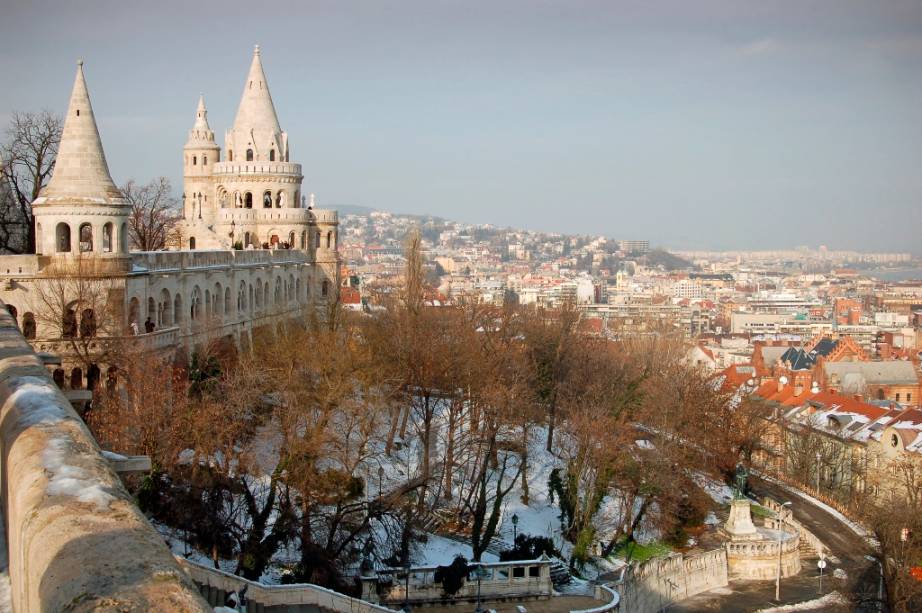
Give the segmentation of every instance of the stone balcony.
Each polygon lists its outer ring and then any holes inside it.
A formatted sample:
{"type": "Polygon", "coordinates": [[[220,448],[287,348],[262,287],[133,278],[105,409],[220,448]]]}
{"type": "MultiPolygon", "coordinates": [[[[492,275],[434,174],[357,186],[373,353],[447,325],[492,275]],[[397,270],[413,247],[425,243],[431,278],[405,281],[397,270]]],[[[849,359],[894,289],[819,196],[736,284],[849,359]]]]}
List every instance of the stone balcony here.
{"type": "Polygon", "coordinates": [[[311,261],[309,255],[305,251],[294,249],[249,249],[241,250],[133,252],[131,255],[135,272],[167,272],[171,273],[208,268],[229,268],[243,266],[253,266],[289,263],[306,263],[311,261]]]}
{"type": "Polygon", "coordinates": [[[285,175],[293,177],[301,177],[301,165],[296,163],[286,162],[255,161],[247,162],[231,162],[226,161],[213,164],[212,169],[212,174],[217,177],[240,175],[285,175]]]}
{"type": "Polygon", "coordinates": [[[221,224],[240,223],[269,223],[292,224],[314,224],[318,223],[331,224],[338,224],[338,213],[334,210],[291,208],[225,208],[218,211],[217,222],[221,224]]]}

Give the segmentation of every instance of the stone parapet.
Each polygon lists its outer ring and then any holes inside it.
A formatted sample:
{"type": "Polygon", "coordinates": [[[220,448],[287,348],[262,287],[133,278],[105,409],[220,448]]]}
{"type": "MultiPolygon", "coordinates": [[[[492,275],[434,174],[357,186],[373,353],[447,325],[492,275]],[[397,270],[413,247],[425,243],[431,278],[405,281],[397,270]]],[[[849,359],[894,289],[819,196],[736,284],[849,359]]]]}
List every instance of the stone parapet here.
{"type": "Polygon", "coordinates": [[[198,593],[192,581],[183,572],[160,537],[136,507],[89,432],[50,377],[45,365],[25,340],[6,309],[0,308],[0,449],[2,453],[2,491],[8,543],[11,596],[14,611],[176,611],[205,613],[212,610],[198,593]]]}
{"type": "Polygon", "coordinates": [[[222,177],[228,175],[257,175],[261,174],[272,175],[288,175],[300,177],[302,168],[300,164],[288,162],[273,162],[269,161],[249,162],[229,162],[225,161],[216,163],[212,165],[212,174],[216,177],[222,177]]]}

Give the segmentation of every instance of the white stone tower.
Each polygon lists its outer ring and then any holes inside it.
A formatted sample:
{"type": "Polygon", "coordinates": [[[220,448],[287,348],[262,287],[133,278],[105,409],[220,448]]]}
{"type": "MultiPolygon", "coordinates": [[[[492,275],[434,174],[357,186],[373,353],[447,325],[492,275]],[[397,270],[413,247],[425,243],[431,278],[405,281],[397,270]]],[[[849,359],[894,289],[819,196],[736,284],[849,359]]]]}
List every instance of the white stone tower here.
{"type": "Polygon", "coordinates": [[[83,73],[83,62],[79,61],[52,178],[33,203],[36,237],[36,253],[47,256],[70,258],[80,255],[107,258],[127,258],[129,251],[128,222],[130,206],[112,180],[107,165],[83,73]]]}
{"type": "MultiPolygon", "coordinates": [[[[184,147],[184,174],[183,217],[186,223],[188,237],[193,240],[196,234],[203,235],[206,228],[213,225],[215,220],[215,194],[212,173],[213,165],[220,161],[220,149],[215,141],[214,134],[208,123],[203,94],[199,101],[195,121],[184,147]]],[[[182,247],[197,248],[195,244],[187,244],[182,247]]]]}

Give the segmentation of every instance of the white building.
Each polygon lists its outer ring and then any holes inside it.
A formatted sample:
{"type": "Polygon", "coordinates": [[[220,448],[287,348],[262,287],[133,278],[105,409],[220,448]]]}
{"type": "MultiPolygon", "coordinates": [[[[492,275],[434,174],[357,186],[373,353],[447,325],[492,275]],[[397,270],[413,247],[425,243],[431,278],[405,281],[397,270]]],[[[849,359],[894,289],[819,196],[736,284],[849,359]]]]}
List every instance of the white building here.
{"type": "Polygon", "coordinates": [[[78,66],[53,176],[34,203],[36,255],[0,256],[0,296],[36,349],[62,352],[68,361],[67,348],[80,338],[86,346],[106,346],[105,339],[139,336],[139,341],[164,352],[182,347],[191,350],[205,341],[222,338],[246,345],[254,328],[303,313],[307,308],[328,303],[337,294],[339,266],[336,244],[337,214],[333,211],[319,211],[297,206],[302,180],[300,166],[290,162],[287,136],[278,127],[257,49],[234,126],[228,133],[225,144],[237,162],[222,162],[201,101],[185,152],[184,226],[190,248],[178,251],[129,252],[128,220],[131,208],[111,179],[80,62],[78,66]],[[232,249],[242,236],[248,249],[232,249]],[[259,198],[259,207],[247,207],[250,197],[259,198]],[[271,195],[271,207],[263,204],[266,193],[271,195]],[[239,194],[241,206],[233,205],[239,194]],[[257,248],[264,242],[272,248],[257,248]]]}

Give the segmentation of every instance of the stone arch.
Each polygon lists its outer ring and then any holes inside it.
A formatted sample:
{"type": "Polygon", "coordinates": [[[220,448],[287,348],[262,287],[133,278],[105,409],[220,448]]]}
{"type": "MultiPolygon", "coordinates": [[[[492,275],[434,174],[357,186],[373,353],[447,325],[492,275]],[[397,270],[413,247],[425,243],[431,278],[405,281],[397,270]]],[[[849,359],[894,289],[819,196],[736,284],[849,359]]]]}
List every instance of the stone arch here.
{"type": "Polygon", "coordinates": [[[226,287],[224,291],[224,298],[223,311],[225,316],[231,314],[231,291],[230,287],[226,287]]]}
{"type": "Polygon", "coordinates": [[[57,224],[55,233],[56,241],[56,251],[60,253],[67,253],[71,251],[71,231],[70,226],[66,223],[62,222],[57,224]]]}
{"type": "Polygon", "coordinates": [[[34,314],[30,312],[26,312],[23,316],[22,329],[23,336],[27,339],[31,340],[36,338],[37,327],[34,314]]]}
{"type": "Polygon", "coordinates": [[[152,297],[148,297],[147,304],[147,318],[151,319],[151,321],[156,321],[157,317],[157,307],[156,300],[152,297]]]}
{"type": "Polygon", "coordinates": [[[283,190],[279,190],[276,195],[276,208],[285,208],[286,202],[286,192],[283,190]]]}
{"type": "Polygon", "coordinates": [[[248,305],[251,313],[254,309],[254,293],[252,285],[249,285],[248,290],[248,305]]]}
{"type": "Polygon", "coordinates": [[[263,193],[263,208],[272,208],[272,196],[271,191],[267,190],[263,193]]]}
{"type": "Polygon", "coordinates": [[[94,310],[91,308],[86,308],[81,313],[79,325],[79,334],[81,338],[91,338],[95,336],[97,331],[97,322],[94,310]]]}
{"type": "Polygon", "coordinates": [[[251,192],[247,191],[244,196],[244,208],[252,209],[253,205],[253,197],[251,192]]]}
{"type": "Polygon", "coordinates": [[[194,236],[193,236],[189,238],[189,249],[191,250],[195,250],[196,248],[196,240],[194,236]]]}
{"type": "Polygon", "coordinates": [[[295,233],[296,232],[292,231],[289,233],[288,240],[288,247],[290,248],[294,248],[295,246],[295,233]]]}
{"type": "Polygon", "coordinates": [[[301,232],[300,247],[302,249],[306,249],[307,245],[307,231],[305,230],[301,232]]]}
{"type": "Polygon", "coordinates": [[[83,385],[83,373],[81,368],[79,366],[72,368],[70,379],[70,388],[75,390],[82,389],[83,385]]]}
{"type": "Polygon", "coordinates": [[[161,292],[160,320],[159,325],[162,327],[166,327],[172,325],[172,298],[169,291],[164,288],[161,292]]]}
{"type": "Polygon", "coordinates": [[[140,318],[140,300],[136,297],[132,297],[129,302],[128,321],[129,326],[133,323],[136,325],[140,325],[139,316],[140,318]]]}
{"type": "Polygon", "coordinates": [[[219,316],[224,314],[223,291],[222,287],[220,283],[215,283],[212,295],[213,306],[212,311],[215,316],[219,316]]]}
{"type": "Polygon", "coordinates": [[[269,157],[269,161],[275,161],[275,151],[274,149],[270,149],[269,157]]]}
{"type": "Polygon", "coordinates": [[[264,282],[263,290],[264,288],[264,290],[263,294],[267,307],[270,299],[270,285],[268,280],[264,282]]]}
{"type": "Polygon", "coordinates": [[[65,306],[62,321],[62,338],[74,338],[77,336],[78,328],[77,318],[75,308],[77,303],[75,302],[65,306]]]}
{"type": "Polygon", "coordinates": [[[211,317],[214,314],[212,308],[212,295],[209,289],[204,289],[204,307],[205,315],[206,319],[211,317]]]}
{"type": "Polygon", "coordinates": [[[93,251],[93,230],[92,225],[88,222],[83,222],[78,229],[78,244],[80,253],[93,251]]]}
{"type": "Polygon", "coordinates": [[[274,304],[278,305],[282,303],[282,294],[283,290],[281,277],[277,277],[275,283],[274,300],[274,304]]]}
{"type": "Polygon", "coordinates": [[[332,231],[328,231],[326,237],[326,248],[329,249],[333,247],[333,233],[332,231]]]}
{"type": "Polygon", "coordinates": [[[102,240],[102,252],[112,252],[114,248],[113,236],[114,232],[113,224],[110,222],[106,222],[103,227],[102,240]]]}
{"type": "Polygon", "coordinates": [[[177,293],[174,299],[174,307],[173,311],[174,319],[174,324],[178,325],[182,323],[183,319],[183,308],[181,294],[177,293]]]}
{"type": "Polygon", "coordinates": [[[201,316],[202,291],[197,284],[192,290],[190,302],[190,318],[192,322],[199,320],[201,316]]]}
{"type": "Polygon", "coordinates": [[[253,161],[254,154],[252,149],[247,149],[246,152],[246,161],[253,161]]]}
{"type": "Polygon", "coordinates": [[[247,289],[245,281],[241,281],[239,286],[238,293],[237,309],[238,313],[242,313],[246,311],[247,299],[247,289]]]}
{"type": "Polygon", "coordinates": [[[256,283],[255,306],[257,308],[261,308],[263,305],[263,301],[262,282],[260,278],[257,278],[256,283]]]}

